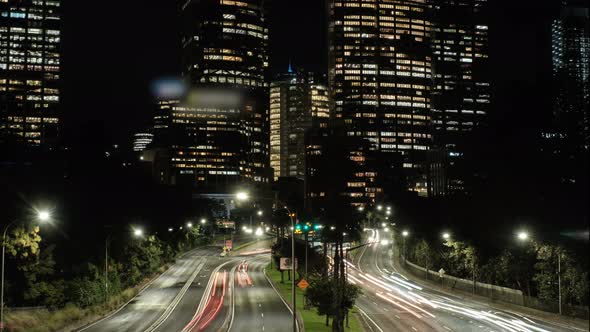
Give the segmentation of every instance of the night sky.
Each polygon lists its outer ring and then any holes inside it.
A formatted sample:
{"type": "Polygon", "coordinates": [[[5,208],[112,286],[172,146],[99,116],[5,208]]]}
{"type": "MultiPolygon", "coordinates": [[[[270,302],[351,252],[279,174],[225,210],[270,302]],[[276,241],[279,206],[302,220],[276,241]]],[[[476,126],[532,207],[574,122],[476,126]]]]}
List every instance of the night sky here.
{"type": "MultiPolygon", "coordinates": [[[[131,134],[148,124],[153,110],[149,89],[150,82],[157,77],[178,75],[180,68],[180,22],[175,1],[166,0],[154,1],[127,0],[117,2],[115,7],[112,2],[94,2],[91,7],[86,1],[65,1],[63,41],[64,95],[66,138],[73,139],[92,122],[94,128],[101,128],[113,143],[128,143],[131,134]]],[[[521,0],[517,1],[492,1],[490,20],[490,54],[493,72],[492,83],[495,90],[492,123],[497,129],[501,139],[509,141],[530,138],[547,119],[550,112],[550,23],[558,11],[554,1],[521,0]]],[[[269,12],[271,73],[284,72],[290,58],[295,67],[325,73],[327,61],[324,0],[282,0],[272,2],[269,12]]]]}

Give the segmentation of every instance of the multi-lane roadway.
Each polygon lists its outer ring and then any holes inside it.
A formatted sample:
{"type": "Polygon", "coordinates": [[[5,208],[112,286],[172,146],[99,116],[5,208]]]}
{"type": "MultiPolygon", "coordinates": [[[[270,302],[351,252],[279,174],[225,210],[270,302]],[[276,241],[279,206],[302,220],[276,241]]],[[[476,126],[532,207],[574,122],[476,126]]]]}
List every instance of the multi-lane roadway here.
{"type": "Polygon", "coordinates": [[[268,250],[268,242],[261,241],[230,257],[220,257],[221,248],[214,246],[199,248],[189,252],[180,258],[165,272],[150,283],[134,298],[112,314],[79,330],[86,332],[113,331],[161,332],[232,331],[275,331],[279,332],[291,330],[291,312],[265,276],[264,269],[270,261],[268,250]]]}
{"type": "Polygon", "coordinates": [[[372,243],[361,249],[351,262],[347,262],[349,281],[361,287],[363,292],[356,303],[368,330],[375,332],[400,331],[437,331],[441,332],[462,331],[499,331],[522,332],[568,331],[589,331],[578,327],[563,325],[556,322],[542,321],[536,318],[503,309],[498,305],[493,306],[463,297],[459,297],[442,290],[422,284],[403,273],[390,246],[381,245],[379,230],[371,230],[367,240],[372,243]]]}

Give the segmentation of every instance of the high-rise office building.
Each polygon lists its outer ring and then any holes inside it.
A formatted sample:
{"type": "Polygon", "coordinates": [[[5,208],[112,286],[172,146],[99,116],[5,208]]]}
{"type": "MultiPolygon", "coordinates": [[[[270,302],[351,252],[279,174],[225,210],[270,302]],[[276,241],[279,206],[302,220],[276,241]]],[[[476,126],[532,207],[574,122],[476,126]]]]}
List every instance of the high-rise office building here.
{"type": "Polygon", "coordinates": [[[0,5],[0,140],[18,142],[31,146],[54,147],[57,140],[60,122],[59,104],[60,100],[60,74],[61,70],[60,57],[60,14],[61,0],[1,0],[0,5]]]}
{"type": "Polygon", "coordinates": [[[424,0],[329,0],[329,82],[334,111],[332,117],[345,128],[347,136],[369,140],[371,149],[388,154],[400,155],[402,169],[392,167],[389,172],[405,172],[408,189],[424,196],[428,195],[427,166],[427,154],[432,144],[431,127],[431,94],[432,76],[431,24],[428,2],[424,0]]]}
{"type": "Polygon", "coordinates": [[[491,91],[488,67],[488,26],[485,19],[484,12],[487,0],[437,0],[432,2],[433,24],[432,44],[433,52],[433,69],[432,110],[434,143],[437,150],[433,155],[440,158],[432,158],[443,163],[442,173],[431,174],[431,184],[438,183],[430,186],[432,196],[466,192],[465,181],[466,169],[458,169],[457,165],[465,152],[463,146],[470,137],[469,133],[486,124],[490,106],[491,91]]]}
{"type": "Polygon", "coordinates": [[[270,161],[275,181],[280,177],[295,177],[303,179],[305,175],[305,135],[313,128],[327,128],[329,116],[329,107],[327,86],[316,81],[312,75],[293,72],[290,67],[288,73],[281,75],[271,83],[270,92],[270,161]]]}
{"type": "Polygon", "coordinates": [[[559,17],[552,23],[552,58],[555,94],[554,110],[555,128],[561,141],[560,148],[561,153],[567,154],[566,159],[583,151],[587,153],[589,145],[590,73],[590,22],[589,7],[586,1],[564,1],[559,17]]]}
{"type": "MultiPolygon", "coordinates": [[[[183,50],[183,74],[190,88],[186,97],[178,103],[160,103],[169,110],[170,152],[171,166],[179,178],[183,177],[204,190],[225,191],[241,185],[268,184],[272,175],[269,166],[268,88],[266,81],[268,44],[268,31],[263,0],[196,0],[185,2],[181,9],[184,23],[182,46],[183,50]]],[[[168,115],[160,114],[164,118],[168,115]]]]}

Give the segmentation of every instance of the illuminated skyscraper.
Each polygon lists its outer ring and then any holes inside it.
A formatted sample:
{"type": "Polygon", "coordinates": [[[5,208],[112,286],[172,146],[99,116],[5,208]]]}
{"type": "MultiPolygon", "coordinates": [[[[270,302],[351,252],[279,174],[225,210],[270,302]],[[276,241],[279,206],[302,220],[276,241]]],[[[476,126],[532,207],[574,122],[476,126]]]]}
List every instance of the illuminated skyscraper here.
{"type": "Polygon", "coordinates": [[[60,98],[60,26],[61,28],[60,15],[61,0],[51,0],[38,1],[34,0],[1,0],[0,5],[0,141],[16,141],[32,146],[42,146],[50,148],[55,145],[58,136],[60,120],[59,106],[60,98]]]}
{"type": "Polygon", "coordinates": [[[407,188],[423,196],[427,196],[427,153],[432,143],[431,128],[431,97],[432,73],[431,26],[428,3],[424,0],[329,0],[329,77],[334,111],[332,117],[344,127],[347,136],[363,138],[370,142],[370,148],[388,154],[398,154],[402,160],[403,170],[392,166],[389,172],[406,173],[407,188]]]}
{"type": "Polygon", "coordinates": [[[270,128],[271,132],[270,141],[271,150],[270,159],[275,181],[280,177],[297,177],[303,179],[305,175],[305,135],[313,128],[327,128],[329,113],[328,94],[327,87],[314,81],[313,77],[307,77],[300,73],[295,73],[290,70],[287,74],[282,75],[270,85],[270,128]]]}
{"type": "Polygon", "coordinates": [[[552,24],[552,58],[555,92],[554,115],[558,134],[563,140],[560,150],[567,154],[566,159],[584,150],[586,154],[589,146],[590,72],[590,19],[588,3],[581,1],[565,1],[559,16],[552,24]]]}
{"type": "Polygon", "coordinates": [[[194,0],[183,3],[182,10],[184,29],[182,44],[183,50],[183,74],[190,88],[186,98],[176,105],[169,105],[170,115],[171,165],[178,175],[188,179],[199,188],[218,191],[230,190],[234,186],[248,184],[254,185],[269,184],[271,175],[269,164],[268,85],[265,80],[268,64],[268,31],[263,0],[194,0]]]}
{"type": "Polygon", "coordinates": [[[433,130],[435,146],[440,150],[437,154],[444,157],[439,159],[444,163],[444,183],[438,186],[432,186],[431,194],[438,195],[465,191],[465,169],[459,170],[456,165],[464,153],[462,146],[470,137],[468,133],[486,124],[489,112],[491,95],[488,59],[488,26],[482,13],[487,0],[437,0],[433,3],[433,31],[432,42],[433,52],[434,84],[432,92],[433,130]]]}

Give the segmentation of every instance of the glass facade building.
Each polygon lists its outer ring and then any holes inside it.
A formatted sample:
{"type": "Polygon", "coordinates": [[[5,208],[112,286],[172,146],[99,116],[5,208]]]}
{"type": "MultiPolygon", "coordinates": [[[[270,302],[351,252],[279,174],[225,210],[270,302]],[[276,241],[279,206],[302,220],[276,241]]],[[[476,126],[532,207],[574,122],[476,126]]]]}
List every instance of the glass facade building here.
{"type": "Polygon", "coordinates": [[[290,69],[289,73],[280,76],[270,85],[270,161],[275,181],[280,177],[295,177],[303,179],[305,175],[305,135],[313,128],[327,128],[329,116],[328,89],[326,85],[315,82],[311,74],[307,77],[301,73],[294,73],[290,69]]]}
{"type": "Polygon", "coordinates": [[[60,80],[61,66],[60,59],[61,27],[60,14],[61,0],[0,0],[0,134],[3,140],[22,142],[30,146],[43,146],[51,148],[57,143],[60,121],[59,105],[60,101],[60,80]]]}
{"type": "Polygon", "coordinates": [[[168,111],[169,116],[161,112],[159,116],[169,124],[171,153],[171,167],[178,176],[186,178],[199,188],[210,188],[220,191],[244,184],[269,184],[272,175],[269,167],[268,86],[266,80],[268,61],[268,31],[263,0],[195,0],[186,2],[181,7],[184,25],[182,42],[183,54],[183,75],[189,88],[186,98],[177,103],[161,103],[168,111]]]}
{"type": "Polygon", "coordinates": [[[555,97],[554,108],[554,115],[558,136],[565,140],[561,150],[569,155],[574,155],[582,151],[588,151],[589,143],[590,59],[590,19],[588,3],[579,1],[565,1],[559,16],[552,24],[552,57],[555,97]],[[569,148],[572,151],[564,151],[569,148]]]}
{"type": "Polygon", "coordinates": [[[389,172],[406,173],[407,188],[425,197],[428,193],[427,166],[427,154],[432,144],[431,125],[431,92],[432,80],[431,19],[429,13],[429,3],[425,0],[330,0],[328,4],[329,16],[329,78],[334,120],[345,128],[347,136],[369,140],[371,149],[388,154],[398,154],[402,160],[401,169],[392,167],[389,172]]]}

